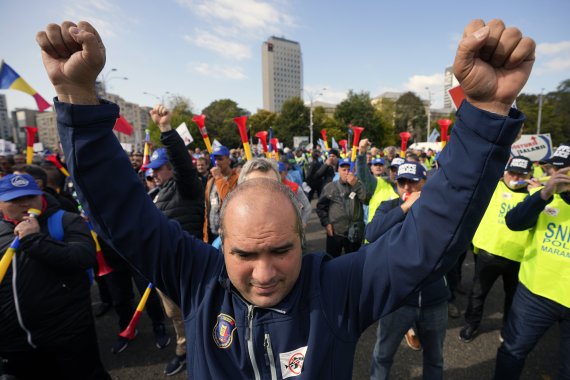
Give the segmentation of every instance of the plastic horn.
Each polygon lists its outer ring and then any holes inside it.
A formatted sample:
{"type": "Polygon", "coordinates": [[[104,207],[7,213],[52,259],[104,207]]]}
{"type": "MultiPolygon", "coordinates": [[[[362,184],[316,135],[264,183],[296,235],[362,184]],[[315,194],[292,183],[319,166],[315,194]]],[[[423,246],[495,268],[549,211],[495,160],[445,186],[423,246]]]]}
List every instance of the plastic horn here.
{"type": "Polygon", "coordinates": [[[405,153],[407,148],[408,140],[410,139],[411,135],[409,132],[402,132],[400,133],[401,143],[401,150],[400,155],[403,159],[405,157],[405,153]]]}
{"type": "Polygon", "coordinates": [[[119,335],[120,336],[129,340],[133,340],[136,335],[136,327],[138,324],[139,319],[142,312],[143,311],[151,291],[153,286],[152,283],[149,283],[146,289],[141,298],[137,307],[129,324],[119,335]]]}
{"type": "Polygon", "coordinates": [[[143,162],[139,171],[146,171],[146,167],[150,162],[150,130],[146,128],[145,133],[145,139],[143,155],[143,162]]]}
{"type": "Polygon", "coordinates": [[[213,152],[212,148],[208,134],[207,130],[205,126],[205,115],[201,114],[202,115],[197,115],[193,116],[192,121],[194,121],[197,125],[205,143],[207,149],[210,154],[213,152]]]}
{"type": "Polygon", "coordinates": [[[321,135],[324,142],[325,148],[325,149],[328,153],[329,149],[327,140],[326,129],[322,129],[321,131],[321,135]]]}
{"type": "Polygon", "coordinates": [[[69,177],[70,175],[68,171],[66,169],[60,162],[57,157],[56,154],[46,155],[45,160],[46,160],[54,164],[60,171],[64,176],[69,177]]]}
{"type": "Polygon", "coordinates": [[[103,276],[112,272],[113,270],[106,262],[99,242],[98,237],[88,217],[87,212],[83,208],[80,203],[76,192],[73,190],[72,196],[76,201],[78,205],[78,209],[85,218],[87,220],[87,224],[95,244],[96,248],[96,257],[98,268],[97,276],[103,276]]]}
{"type": "Polygon", "coordinates": [[[32,164],[33,158],[33,147],[35,139],[35,136],[39,128],[35,127],[27,126],[25,127],[26,131],[27,142],[26,157],[26,162],[28,165],[32,164]]]}
{"type": "Polygon", "coordinates": [[[438,122],[439,125],[441,130],[441,137],[442,149],[444,148],[448,140],[448,137],[447,132],[449,127],[452,123],[452,120],[448,119],[439,119],[438,122]]]}
{"type": "Polygon", "coordinates": [[[246,126],[247,116],[238,116],[240,117],[235,117],[233,120],[237,125],[240,135],[244,149],[246,154],[246,158],[248,161],[252,159],[252,155],[248,137],[247,132],[246,126]]]}
{"type": "Polygon", "coordinates": [[[358,148],[360,137],[361,134],[364,129],[363,127],[354,126],[350,126],[354,134],[352,146],[351,158],[350,163],[350,171],[354,171],[354,165],[358,148]]]}
{"type": "Polygon", "coordinates": [[[344,139],[338,142],[341,147],[342,147],[345,158],[346,157],[347,151],[347,146],[348,140],[344,139]]]}
{"type": "MultiPolygon", "coordinates": [[[[11,263],[15,253],[19,247],[20,241],[19,237],[15,237],[9,247],[0,261],[0,284],[1,284],[11,263]]],[[[37,209],[31,208],[28,211],[28,217],[36,217],[40,215],[41,211],[37,209]]]]}
{"type": "Polygon", "coordinates": [[[273,153],[274,151],[275,158],[278,162],[279,159],[279,157],[278,146],[279,142],[278,138],[271,138],[270,143],[273,148],[273,153]]]}
{"type": "Polygon", "coordinates": [[[267,138],[268,132],[266,131],[261,131],[255,134],[255,135],[261,142],[265,155],[269,158],[269,155],[267,143],[267,138]]]}

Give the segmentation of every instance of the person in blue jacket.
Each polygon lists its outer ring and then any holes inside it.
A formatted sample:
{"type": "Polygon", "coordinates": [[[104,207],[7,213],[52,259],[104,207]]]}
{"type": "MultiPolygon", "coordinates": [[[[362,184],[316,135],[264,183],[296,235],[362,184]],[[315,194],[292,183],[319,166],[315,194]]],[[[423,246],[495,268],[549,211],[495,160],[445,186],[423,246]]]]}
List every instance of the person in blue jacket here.
{"type": "Polygon", "coordinates": [[[470,242],[509,156],[510,147],[524,120],[524,115],[510,106],[528,78],[534,61],[535,42],[515,28],[506,28],[501,20],[490,21],[475,20],[467,25],[455,59],[454,70],[466,94],[466,100],[459,109],[450,142],[440,156],[440,169],[426,185],[403,221],[354,254],[333,259],[323,253],[303,255],[304,235],[300,215],[291,192],[276,181],[262,179],[246,181],[231,192],[222,208],[220,233],[222,245],[218,250],[183,231],[177,222],[170,221],[159,212],[146,194],[112,130],[119,113],[118,106],[96,97],[95,80],[105,64],[105,48],[97,31],[88,22],[52,24],[36,35],[47,72],[57,94],[55,101],[59,133],[70,172],[99,234],[156,286],[180,305],[186,325],[188,377],[192,379],[298,379],[351,379],[355,349],[361,333],[370,325],[399,306],[406,297],[424,285],[440,278],[470,242]]]}

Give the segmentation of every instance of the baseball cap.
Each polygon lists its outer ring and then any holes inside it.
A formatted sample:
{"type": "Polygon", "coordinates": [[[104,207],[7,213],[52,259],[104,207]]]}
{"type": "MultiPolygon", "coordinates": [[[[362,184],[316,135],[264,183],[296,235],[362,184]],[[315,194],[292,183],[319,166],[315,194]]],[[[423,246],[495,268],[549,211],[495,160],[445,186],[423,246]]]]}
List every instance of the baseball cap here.
{"type": "Polygon", "coordinates": [[[332,148],[334,149],[330,149],[329,151],[329,155],[332,154],[337,155],[335,156],[340,157],[340,155],[339,150],[332,148]]]}
{"type": "Polygon", "coordinates": [[[375,158],[371,160],[371,165],[376,165],[381,164],[379,165],[384,165],[385,161],[381,158],[375,158]]]}
{"type": "Polygon", "coordinates": [[[560,168],[570,166],[570,146],[565,144],[561,144],[556,150],[552,156],[548,159],[543,162],[550,164],[556,167],[560,168]]]}
{"type": "Polygon", "coordinates": [[[390,168],[394,168],[393,167],[397,168],[406,161],[402,158],[400,157],[396,157],[394,158],[393,158],[390,164],[390,168]]]}
{"type": "Polygon", "coordinates": [[[151,179],[153,176],[153,169],[147,169],[145,172],[145,177],[148,178],[150,177],[151,179]]]}
{"type": "Polygon", "coordinates": [[[351,162],[350,163],[350,159],[347,158],[339,160],[338,165],[339,163],[339,167],[342,166],[346,166],[346,165],[350,166],[351,162]]]}
{"type": "Polygon", "coordinates": [[[230,153],[227,147],[226,147],[222,145],[219,146],[213,150],[212,155],[215,156],[230,156],[230,153]]]}
{"type": "Polygon", "coordinates": [[[155,150],[151,156],[151,162],[146,165],[145,166],[146,169],[157,169],[161,167],[168,162],[169,162],[169,160],[167,156],[165,148],[160,148],[156,150],[155,150]]]}
{"type": "Polygon", "coordinates": [[[0,201],[6,202],[20,197],[34,195],[41,195],[42,193],[34,179],[31,175],[25,174],[10,174],[0,179],[0,201]]]}
{"type": "Polygon", "coordinates": [[[523,174],[525,175],[529,174],[532,170],[532,161],[526,157],[522,156],[515,156],[510,160],[505,169],[506,171],[523,174]]]}
{"type": "Polygon", "coordinates": [[[398,166],[398,171],[396,176],[396,180],[403,178],[403,179],[407,179],[418,182],[422,179],[426,179],[427,172],[425,168],[420,164],[416,162],[410,162],[406,161],[398,166]]]}
{"type": "Polygon", "coordinates": [[[287,167],[286,163],[282,162],[278,162],[278,169],[279,173],[286,171],[287,171],[287,167]]]}

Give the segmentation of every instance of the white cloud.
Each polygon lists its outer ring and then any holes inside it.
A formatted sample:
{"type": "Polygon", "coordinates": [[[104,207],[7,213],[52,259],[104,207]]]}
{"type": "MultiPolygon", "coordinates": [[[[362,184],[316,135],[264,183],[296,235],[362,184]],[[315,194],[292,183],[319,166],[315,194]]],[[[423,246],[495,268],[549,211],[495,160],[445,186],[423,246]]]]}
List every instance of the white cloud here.
{"type": "Polygon", "coordinates": [[[547,71],[551,72],[553,71],[557,72],[561,71],[568,70],[570,69],[570,56],[567,57],[554,59],[546,62],[545,62],[542,68],[547,71]]]}
{"type": "Polygon", "coordinates": [[[82,21],[87,21],[94,26],[103,38],[113,37],[118,34],[115,31],[114,25],[120,25],[124,26],[124,20],[116,20],[117,15],[121,13],[120,8],[107,0],[77,0],[73,1],[65,2],[63,11],[65,19],[72,20],[75,22],[82,21]]]}
{"type": "Polygon", "coordinates": [[[426,87],[428,87],[432,92],[432,88],[437,88],[438,91],[443,87],[444,79],[444,74],[440,73],[429,75],[414,75],[408,79],[404,86],[408,90],[414,92],[421,97],[426,97],[427,93],[426,87]]]}
{"type": "Polygon", "coordinates": [[[192,69],[199,73],[203,75],[217,78],[222,77],[235,80],[242,80],[247,78],[246,76],[240,68],[233,67],[226,65],[221,65],[204,63],[200,63],[193,66],[192,69]]]}
{"type": "Polygon", "coordinates": [[[538,56],[547,55],[551,55],[570,54],[570,41],[563,41],[556,43],[542,43],[537,45],[536,51],[538,56]]]}
{"type": "Polygon", "coordinates": [[[223,22],[231,25],[231,28],[217,29],[220,31],[229,31],[236,27],[241,33],[253,33],[258,36],[274,33],[281,33],[284,27],[294,26],[294,19],[286,12],[282,2],[280,8],[268,1],[252,0],[176,0],[180,5],[188,8],[210,22],[215,23],[212,27],[219,26],[218,22],[223,22]]]}
{"type": "Polygon", "coordinates": [[[207,32],[197,31],[197,35],[194,37],[187,35],[183,38],[188,42],[200,47],[213,51],[225,57],[240,60],[248,58],[252,55],[250,49],[247,45],[236,42],[229,41],[207,32]]]}

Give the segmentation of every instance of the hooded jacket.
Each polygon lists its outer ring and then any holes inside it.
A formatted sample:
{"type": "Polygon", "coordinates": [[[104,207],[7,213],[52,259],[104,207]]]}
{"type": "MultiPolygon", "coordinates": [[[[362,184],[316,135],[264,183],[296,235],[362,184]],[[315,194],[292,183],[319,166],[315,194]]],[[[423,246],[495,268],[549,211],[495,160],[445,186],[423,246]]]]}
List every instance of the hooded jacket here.
{"type": "Polygon", "coordinates": [[[230,283],[225,269],[223,254],[183,231],[178,224],[167,220],[154,206],[142,188],[112,131],[119,110],[117,106],[103,101],[101,105],[74,105],[61,103],[56,100],[58,128],[68,164],[82,202],[86,205],[100,235],[111,239],[116,250],[172,299],[180,304],[186,325],[188,377],[192,379],[347,379],[351,378],[355,348],[361,333],[378,319],[398,307],[407,296],[424,284],[439,278],[451,267],[470,242],[508,159],[510,148],[524,120],[520,112],[512,109],[510,117],[502,117],[477,109],[465,102],[460,109],[450,142],[440,156],[441,169],[435,174],[436,178],[423,188],[422,196],[413,206],[403,222],[396,225],[376,241],[363,247],[356,253],[332,259],[324,254],[303,255],[300,275],[291,292],[278,304],[271,308],[259,308],[245,301],[230,283]],[[400,249],[403,255],[381,254],[400,249]],[[99,186],[103,181],[110,186],[99,186]]]}
{"type": "MultiPolygon", "coordinates": [[[[86,269],[96,266],[95,246],[87,225],[78,214],[64,212],[62,219],[64,234],[63,242],[56,240],[49,235],[47,219],[61,207],[56,199],[48,194],[44,194],[44,209],[38,219],[41,232],[28,235],[20,240],[20,245],[0,287],[0,353],[26,351],[33,348],[51,346],[62,344],[76,336],[93,328],[93,319],[91,307],[90,286],[86,269]]],[[[0,220],[0,251],[4,253],[14,238],[14,224],[6,220],[0,220]]]]}

